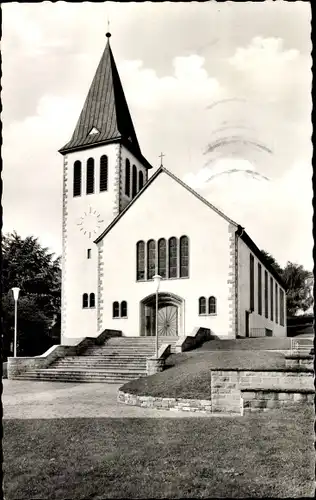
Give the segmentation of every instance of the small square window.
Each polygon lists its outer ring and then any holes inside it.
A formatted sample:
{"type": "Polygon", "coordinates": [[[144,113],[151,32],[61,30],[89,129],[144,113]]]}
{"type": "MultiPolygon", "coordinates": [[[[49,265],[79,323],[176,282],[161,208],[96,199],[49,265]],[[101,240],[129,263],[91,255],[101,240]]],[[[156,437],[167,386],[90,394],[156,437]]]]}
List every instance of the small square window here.
{"type": "Polygon", "coordinates": [[[87,249],[87,258],[90,259],[91,259],[91,249],[87,249]]]}

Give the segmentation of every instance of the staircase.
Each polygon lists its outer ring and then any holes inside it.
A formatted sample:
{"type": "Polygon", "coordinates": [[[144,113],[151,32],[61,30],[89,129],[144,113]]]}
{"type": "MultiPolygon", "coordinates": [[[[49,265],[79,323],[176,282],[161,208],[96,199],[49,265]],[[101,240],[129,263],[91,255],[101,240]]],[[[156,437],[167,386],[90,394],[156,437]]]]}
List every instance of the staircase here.
{"type": "MultiPolygon", "coordinates": [[[[123,384],[131,380],[146,376],[146,359],[155,355],[155,337],[115,337],[110,339],[104,344],[99,346],[92,344],[80,355],[74,356],[68,356],[58,359],[46,368],[42,369],[32,369],[15,376],[14,379],[51,381],[74,382],[102,382],[119,384],[123,384]]],[[[172,337],[161,337],[159,340],[159,347],[164,343],[171,344],[171,351],[179,337],[172,337]]]]}

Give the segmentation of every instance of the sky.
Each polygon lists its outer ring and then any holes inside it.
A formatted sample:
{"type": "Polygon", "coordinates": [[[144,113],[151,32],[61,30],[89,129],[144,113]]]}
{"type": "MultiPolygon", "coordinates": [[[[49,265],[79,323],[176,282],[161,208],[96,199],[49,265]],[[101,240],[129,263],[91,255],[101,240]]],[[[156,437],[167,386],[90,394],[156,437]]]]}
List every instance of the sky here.
{"type": "Polygon", "coordinates": [[[61,252],[62,182],[63,159],[58,151],[71,137],[106,42],[105,34],[108,29],[112,32],[111,44],[142,152],[156,170],[160,164],[159,153],[164,152],[163,165],[243,227],[260,248],[272,254],[283,267],[287,261],[297,262],[312,271],[313,265],[312,213],[311,74],[310,6],[308,2],[267,1],[263,2],[121,3],[117,2],[91,3],[42,2],[38,3],[7,3],[2,5],[2,58],[3,186],[4,233],[16,230],[21,236],[33,235],[58,256],[61,252]]]}

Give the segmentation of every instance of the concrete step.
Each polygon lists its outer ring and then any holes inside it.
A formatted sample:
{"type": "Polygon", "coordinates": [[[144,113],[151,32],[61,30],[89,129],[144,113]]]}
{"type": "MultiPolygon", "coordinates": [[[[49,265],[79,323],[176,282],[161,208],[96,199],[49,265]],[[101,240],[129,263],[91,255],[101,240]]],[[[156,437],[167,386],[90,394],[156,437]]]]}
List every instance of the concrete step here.
{"type": "Polygon", "coordinates": [[[155,349],[136,351],[138,350],[130,350],[126,349],[116,350],[111,350],[104,348],[105,349],[101,350],[90,351],[80,354],[85,357],[85,356],[110,355],[126,355],[141,356],[145,356],[150,357],[155,353],[155,349]]]}
{"type": "Polygon", "coordinates": [[[112,361],[103,361],[103,360],[96,362],[91,361],[87,362],[82,362],[81,360],[77,360],[72,362],[68,362],[63,360],[62,361],[56,362],[49,366],[52,368],[53,367],[75,366],[81,367],[109,367],[113,366],[132,367],[146,367],[146,362],[138,361],[123,362],[122,360],[112,361]]]}
{"type": "Polygon", "coordinates": [[[53,373],[57,374],[68,373],[88,373],[92,375],[96,373],[97,374],[118,374],[116,373],[125,374],[136,374],[140,373],[141,374],[146,373],[146,369],[142,369],[137,367],[136,368],[114,367],[103,368],[95,367],[91,368],[90,366],[88,369],[85,367],[81,368],[75,367],[59,367],[49,368],[49,367],[44,369],[30,370],[26,373],[36,372],[37,373],[53,373]]]}
{"type": "Polygon", "coordinates": [[[127,354],[122,355],[122,354],[115,353],[113,354],[87,355],[73,356],[67,356],[63,358],[59,358],[58,361],[65,360],[72,362],[74,360],[79,360],[83,362],[92,360],[91,361],[95,362],[98,360],[110,360],[108,361],[115,360],[129,360],[133,361],[137,360],[146,361],[147,357],[147,354],[143,355],[138,355],[138,356],[127,354]]]}
{"type": "Polygon", "coordinates": [[[63,358],[58,360],[53,363],[56,364],[95,364],[97,365],[101,363],[116,364],[116,363],[131,364],[139,363],[142,364],[146,364],[146,357],[126,357],[124,358],[120,356],[106,357],[83,357],[72,359],[63,358]]]}
{"type": "Polygon", "coordinates": [[[55,365],[46,369],[61,370],[70,370],[74,371],[78,370],[93,371],[91,370],[113,371],[120,371],[122,370],[128,372],[132,372],[137,371],[146,372],[146,365],[136,365],[114,364],[86,365],[75,364],[71,365],[64,364],[62,365],[55,365]]]}
{"type": "Polygon", "coordinates": [[[78,382],[83,383],[81,382],[94,383],[99,383],[124,384],[129,381],[139,377],[126,378],[126,377],[122,378],[114,377],[115,378],[107,377],[108,378],[93,376],[95,377],[83,376],[72,377],[66,376],[62,376],[64,377],[59,376],[57,377],[52,375],[46,374],[32,374],[27,373],[18,375],[13,379],[22,380],[36,380],[56,382],[65,382],[74,383],[78,382]]]}

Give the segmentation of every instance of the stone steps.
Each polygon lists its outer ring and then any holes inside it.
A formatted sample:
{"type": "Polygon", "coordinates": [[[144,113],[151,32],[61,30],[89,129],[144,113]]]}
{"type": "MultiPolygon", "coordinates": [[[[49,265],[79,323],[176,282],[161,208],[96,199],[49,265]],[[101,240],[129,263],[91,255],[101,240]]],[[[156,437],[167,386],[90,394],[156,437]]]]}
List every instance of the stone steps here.
{"type": "MultiPolygon", "coordinates": [[[[44,369],[33,369],[15,376],[16,379],[73,382],[91,382],[124,383],[141,377],[146,376],[146,359],[154,355],[155,351],[155,337],[117,337],[108,339],[104,345],[95,345],[91,343],[79,356],[68,356],[58,359],[44,369]]],[[[164,343],[169,343],[173,345],[178,341],[177,337],[165,337],[159,341],[159,347],[164,343]]]]}

